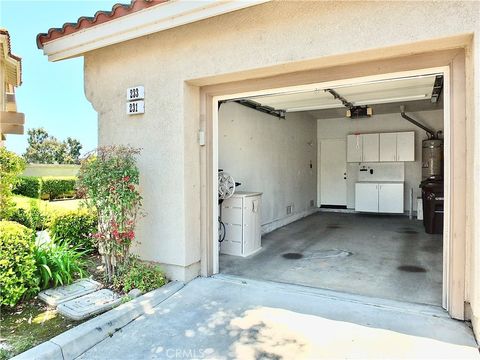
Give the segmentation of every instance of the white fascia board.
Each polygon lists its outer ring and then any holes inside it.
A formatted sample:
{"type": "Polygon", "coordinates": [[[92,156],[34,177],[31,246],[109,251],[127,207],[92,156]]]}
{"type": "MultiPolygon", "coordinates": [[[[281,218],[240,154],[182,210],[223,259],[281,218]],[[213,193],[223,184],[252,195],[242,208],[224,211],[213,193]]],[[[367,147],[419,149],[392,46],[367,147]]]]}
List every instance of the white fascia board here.
{"type": "Polygon", "coordinates": [[[267,2],[271,0],[233,0],[229,1],[207,0],[198,1],[179,0],[168,2],[142,10],[136,12],[105,23],[96,25],[45,43],[43,49],[44,54],[48,56],[49,61],[56,61],[77,56],[89,51],[97,49],[147,35],[219,15],[267,2]]]}

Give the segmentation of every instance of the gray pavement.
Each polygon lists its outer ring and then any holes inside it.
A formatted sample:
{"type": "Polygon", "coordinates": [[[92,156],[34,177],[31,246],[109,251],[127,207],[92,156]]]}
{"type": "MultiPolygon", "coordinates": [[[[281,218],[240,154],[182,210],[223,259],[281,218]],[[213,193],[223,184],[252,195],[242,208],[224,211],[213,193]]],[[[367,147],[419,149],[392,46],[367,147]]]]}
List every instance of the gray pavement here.
{"type": "Polygon", "coordinates": [[[450,319],[443,310],[435,306],[414,304],[351,295],[299,286],[249,280],[226,276],[211,278],[198,278],[189,283],[177,293],[87,351],[78,359],[196,359],[203,358],[226,359],[305,359],[332,358],[422,358],[439,359],[446,358],[479,358],[478,349],[471,330],[465,323],[450,319]]]}

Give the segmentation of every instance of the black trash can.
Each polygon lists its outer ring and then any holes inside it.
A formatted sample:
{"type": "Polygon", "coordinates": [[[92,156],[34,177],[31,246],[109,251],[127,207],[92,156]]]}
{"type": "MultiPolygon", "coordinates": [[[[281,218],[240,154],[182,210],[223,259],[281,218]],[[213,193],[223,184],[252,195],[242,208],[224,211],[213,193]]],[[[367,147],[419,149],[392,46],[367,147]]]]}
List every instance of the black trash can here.
{"type": "Polygon", "coordinates": [[[423,217],[423,221],[426,232],[430,234],[443,234],[444,198],[444,186],[443,181],[425,180],[419,185],[422,189],[423,217]]]}

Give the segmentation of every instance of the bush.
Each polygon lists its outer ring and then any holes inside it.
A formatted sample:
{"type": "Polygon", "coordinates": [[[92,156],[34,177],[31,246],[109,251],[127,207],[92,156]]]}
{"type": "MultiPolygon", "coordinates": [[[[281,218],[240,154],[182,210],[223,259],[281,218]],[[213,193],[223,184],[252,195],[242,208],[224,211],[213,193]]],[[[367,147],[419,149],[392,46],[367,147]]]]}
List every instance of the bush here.
{"type": "Polygon", "coordinates": [[[57,213],[52,216],[49,229],[50,235],[56,243],[62,243],[66,242],[83,250],[92,250],[95,246],[91,235],[97,232],[97,216],[92,212],[84,210],[80,210],[78,211],[73,211],[57,213]]]}
{"type": "Polygon", "coordinates": [[[153,290],[165,285],[167,281],[163,272],[160,267],[144,263],[132,258],[129,264],[124,264],[118,267],[117,273],[113,279],[113,285],[117,290],[122,290],[126,293],[135,288],[140,290],[145,293],[153,290]]]}
{"type": "Polygon", "coordinates": [[[0,221],[0,248],[2,254],[0,260],[0,304],[5,305],[14,306],[22,297],[36,294],[38,291],[37,279],[35,273],[36,267],[34,253],[34,242],[35,240],[33,231],[20,224],[9,221],[0,221]]]}
{"type": "Polygon", "coordinates": [[[0,219],[8,219],[14,208],[14,204],[12,201],[12,190],[18,180],[18,175],[25,169],[25,163],[22,158],[0,146],[0,215],[0,219]]]}
{"type": "Polygon", "coordinates": [[[78,174],[78,186],[86,196],[86,203],[91,209],[95,208],[98,215],[98,232],[94,235],[98,246],[99,252],[102,256],[106,275],[110,282],[115,274],[117,265],[124,263],[129,264],[129,250],[135,239],[135,228],[137,216],[141,216],[142,197],[139,190],[139,170],[136,164],[136,157],[140,153],[139,149],[123,146],[108,146],[99,148],[82,161],[82,165],[78,174]]]}
{"type": "Polygon", "coordinates": [[[28,209],[17,207],[12,213],[9,217],[9,220],[17,222],[33,230],[42,230],[48,227],[49,222],[51,214],[45,209],[39,209],[38,202],[33,199],[30,201],[30,205],[28,209]]]}
{"type": "Polygon", "coordinates": [[[16,185],[12,192],[15,194],[22,195],[27,197],[39,199],[42,192],[42,181],[40,177],[28,176],[20,176],[16,185]]]}
{"type": "Polygon", "coordinates": [[[68,197],[74,197],[76,192],[76,184],[77,178],[72,176],[70,177],[42,177],[42,187],[41,198],[50,200],[63,198],[68,197]]]}
{"type": "Polygon", "coordinates": [[[66,242],[62,244],[45,243],[35,248],[34,255],[36,266],[36,276],[39,282],[41,290],[62,285],[70,284],[77,278],[83,277],[88,274],[86,270],[87,262],[82,257],[86,254],[77,248],[71,246],[66,242]]]}

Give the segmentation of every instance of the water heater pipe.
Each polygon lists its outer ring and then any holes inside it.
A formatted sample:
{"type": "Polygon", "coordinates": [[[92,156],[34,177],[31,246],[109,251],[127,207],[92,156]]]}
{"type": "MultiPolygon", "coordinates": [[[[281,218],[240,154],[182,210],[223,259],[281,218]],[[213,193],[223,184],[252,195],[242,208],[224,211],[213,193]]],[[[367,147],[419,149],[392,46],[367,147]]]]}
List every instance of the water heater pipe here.
{"type": "Polygon", "coordinates": [[[431,137],[431,139],[437,139],[437,136],[435,132],[434,131],[415,120],[405,114],[405,106],[401,105],[400,108],[401,112],[401,116],[406,120],[419,127],[428,133],[431,137]]]}

